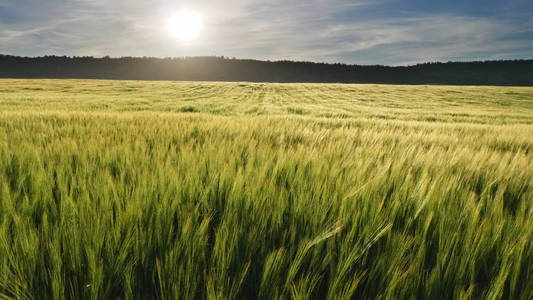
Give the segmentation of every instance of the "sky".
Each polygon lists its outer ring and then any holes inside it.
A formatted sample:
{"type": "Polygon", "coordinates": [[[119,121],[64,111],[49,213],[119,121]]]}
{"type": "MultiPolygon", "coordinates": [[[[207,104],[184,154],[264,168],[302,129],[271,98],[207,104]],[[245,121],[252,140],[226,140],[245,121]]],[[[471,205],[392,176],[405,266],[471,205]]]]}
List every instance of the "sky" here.
{"type": "Polygon", "coordinates": [[[270,60],[289,60],[359,64],[409,65],[422,62],[533,58],[533,0],[443,0],[439,1],[423,0],[215,0],[180,1],[160,0],[145,1],[131,0],[0,0],[0,53],[25,56],[57,55],[101,57],[107,55],[114,57],[131,56],[172,57],[195,56],[218,56],[270,60]],[[169,19],[183,11],[201,15],[202,23],[196,40],[184,41],[176,37],[168,27],[169,19]]]}

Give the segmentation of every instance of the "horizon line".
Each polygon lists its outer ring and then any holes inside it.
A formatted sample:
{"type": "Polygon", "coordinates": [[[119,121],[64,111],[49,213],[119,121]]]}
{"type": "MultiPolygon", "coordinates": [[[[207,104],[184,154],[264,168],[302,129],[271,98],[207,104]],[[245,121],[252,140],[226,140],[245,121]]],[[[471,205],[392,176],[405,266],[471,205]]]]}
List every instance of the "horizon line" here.
{"type": "Polygon", "coordinates": [[[150,56],[114,56],[106,55],[102,56],[80,55],[69,55],[47,54],[32,56],[25,56],[10,54],[0,53],[0,56],[8,56],[22,58],[44,58],[48,57],[71,58],[81,58],[104,59],[122,59],[126,58],[145,59],[175,60],[182,59],[189,59],[212,58],[228,60],[253,61],[272,63],[288,62],[293,63],[307,63],[329,65],[360,66],[371,66],[394,67],[409,67],[421,65],[434,64],[472,63],[506,62],[533,61],[533,58],[497,59],[473,60],[460,60],[438,61],[427,61],[408,64],[389,65],[385,64],[362,64],[338,62],[330,62],[306,60],[298,60],[282,59],[276,60],[252,58],[237,58],[239,57],[220,55],[221,56],[213,55],[185,56],[166,57],[150,56]]]}

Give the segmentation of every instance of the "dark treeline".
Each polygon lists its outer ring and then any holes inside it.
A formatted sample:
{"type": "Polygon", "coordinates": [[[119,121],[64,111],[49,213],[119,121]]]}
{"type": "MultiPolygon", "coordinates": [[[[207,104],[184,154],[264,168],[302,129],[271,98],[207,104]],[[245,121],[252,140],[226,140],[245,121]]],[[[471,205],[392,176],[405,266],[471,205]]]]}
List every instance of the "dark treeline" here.
{"type": "Polygon", "coordinates": [[[220,57],[160,58],[135,57],[109,58],[53,56],[35,57],[24,57],[0,55],[0,78],[76,78],[99,79],[151,80],[229,81],[274,82],[374,83],[405,84],[443,84],[466,85],[522,85],[533,86],[533,60],[521,60],[433,63],[427,63],[401,67],[395,67],[376,65],[354,65],[283,61],[272,62],[268,61],[231,59],[220,57]]]}

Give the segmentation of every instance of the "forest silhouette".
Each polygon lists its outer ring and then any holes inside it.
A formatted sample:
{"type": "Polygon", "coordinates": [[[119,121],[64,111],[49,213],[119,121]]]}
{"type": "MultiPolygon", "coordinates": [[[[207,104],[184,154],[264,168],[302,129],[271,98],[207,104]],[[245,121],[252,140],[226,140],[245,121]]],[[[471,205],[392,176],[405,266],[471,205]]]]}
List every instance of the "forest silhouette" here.
{"type": "Polygon", "coordinates": [[[0,55],[0,78],[70,78],[93,79],[149,80],[212,81],[287,82],[342,83],[424,84],[477,85],[506,85],[533,86],[533,60],[510,60],[465,62],[427,63],[405,66],[361,65],[334,64],[291,61],[266,61],[217,57],[154,58],[146,57],[97,58],[88,56],[80,57],[58,56],[24,57],[8,55],[0,55]]]}

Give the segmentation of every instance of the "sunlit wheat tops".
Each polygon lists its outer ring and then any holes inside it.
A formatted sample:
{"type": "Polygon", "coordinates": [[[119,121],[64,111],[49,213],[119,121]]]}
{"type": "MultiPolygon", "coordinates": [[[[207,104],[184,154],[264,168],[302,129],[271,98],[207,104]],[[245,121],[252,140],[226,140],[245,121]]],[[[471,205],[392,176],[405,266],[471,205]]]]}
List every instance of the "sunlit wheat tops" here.
{"type": "Polygon", "coordinates": [[[533,299],[533,88],[424,86],[143,82],[58,80],[0,80],[0,298],[37,299],[310,299],[533,299]]]}

